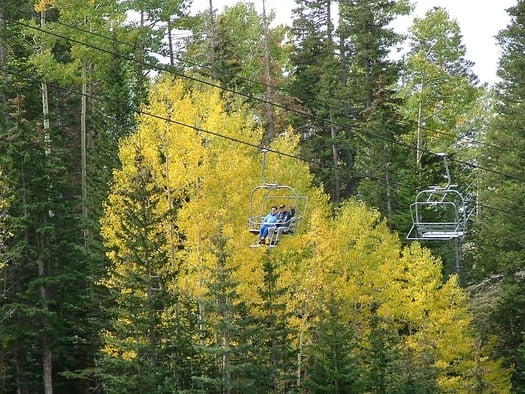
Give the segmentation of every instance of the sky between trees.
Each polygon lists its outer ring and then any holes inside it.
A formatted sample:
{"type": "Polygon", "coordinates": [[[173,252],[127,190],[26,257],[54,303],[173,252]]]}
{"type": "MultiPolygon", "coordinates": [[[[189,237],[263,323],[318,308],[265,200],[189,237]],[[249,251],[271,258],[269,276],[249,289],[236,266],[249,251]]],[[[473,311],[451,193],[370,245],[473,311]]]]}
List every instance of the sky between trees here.
{"type": "MultiPolygon", "coordinates": [[[[475,63],[473,70],[478,76],[481,82],[492,84],[498,80],[496,73],[500,52],[494,36],[509,23],[509,17],[505,9],[515,5],[515,0],[501,0],[497,1],[487,0],[424,0],[414,1],[415,7],[414,12],[409,16],[400,18],[394,26],[400,32],[405,32],[411,24],[414,17],[423,17],[426,11],[434,7],[443,7],[447,9],[451,17],[459,23],[463,37],[463,41],[467,49],[467,58],[475,63]]],[[[276,10],[276,23],[290,24],[292,11],[296,6],[295,0],[266,0],[267,9],[276,10]]],[[[192,0],[192,13],[203,11],[209,7],[209,0],[192,0]]],[[[213,7],[221,11],[226,6],[232,6],[242,0],[213,0],[213,7]]],[[[262,12],[262,0],[253,1],[258,11],[262,12]]]]}

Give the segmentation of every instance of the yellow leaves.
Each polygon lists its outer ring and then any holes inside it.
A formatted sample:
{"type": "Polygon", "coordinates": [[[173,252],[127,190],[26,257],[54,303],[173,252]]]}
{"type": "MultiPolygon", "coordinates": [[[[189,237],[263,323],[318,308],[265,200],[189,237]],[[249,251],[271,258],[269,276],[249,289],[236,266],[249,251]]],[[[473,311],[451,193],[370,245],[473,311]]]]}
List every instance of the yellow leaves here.
{"type": "MultiPolygon", "coordinates": [[[[165,190],[165,210],[169,209],[168,201],[177,206],[176,223],[178,230],[186,239],[186,261],[188,272],[193,278],[180,278],[186,288],[199,292],[195,285],[203,282],[206,269],[215,265],[216,253],[213,238],[220,237],[227,239],[226,247],[231,257],[229,264],[243,264],[246,255],[237,253],[240,247],[245,248],[249,243],[246,223],[249,194],[253,184],[253,175],[258,175],[254,161],[253,147],[232,143],[231,139],[240,139],[253,143],[260,137],[260,131],[253,124],[253,118],[241,112],[234,112],[230,115],[224,111],[218,89],[197,88],[166,78],[159,82],[150,99],[150,105],[139,119],[140,125],[137,133],[123,141],[120,151],[122,170],[115,172],[116,188],[134,188],[128,182],[138,176],[137,161],[151,169],[155,182],[159,188],[165,190]],[[146,115],[153,113],[157,116],[146,115]]],[[[121,198],[118,193],[109,197],[106,219],[107,224],[103,229],[103,234],[108,241],[118,228],[118,208],[121,198]]],[[[122,247],[115,238],[113,245],[118,248],[122,247]]]]}
{"type": "MultiPolygon", "coordinates": [[[[112,344],[115,340],[114,335],[110,332],[105,329],[102,333],[106,341],[102,348],[102,352],[115,358],[119,358],[126,361],[130,361],[137,358],[138,355],[136,351],[129,348],[122,348],[121,343],[119,347],[112,344]]],[[[123,342],[130,344],[138,340],[135,338],[129,338],[123,342]]]]}
{"type": "Polygon", "coordinates": [[[300,271],[302,292],[311,295],[299,301],[307,304],[310,311],[323,311],[326,300],[331,299],[340,306],[341,320],[355,328],[365,338],[369,330],[369,320],[374,313],[393,326],[407,331],[405,340],[413,355],[431,353],[436,360],[434,366],[439,372],[439,381],[445,391],[465,385],[470,369],[475,335],[471,326],[472,318],[468,310],[468,300],[453,276],[443,284],[440,261],[431,255],[429,251],[414,243],[401,251],[398,238],[390,233],[377,214],[359,202],[351,201],[344,205],[333,217],[321,210],[313,210],[309,235],[313,245],[311,257],[303,260],[304,270],[300,271]]]}
{"type": "Polygon", "coordinates": [[[54,2],[53,0],[41,0],[37,2],[34,7],[35,11],[40,13],[45,11],[53,6],[54,2]]]}
{"type": "Polygon", "coordinates": [[[393,316],[398,319],[408,319],[415,325],[419,325],[426,315],[431,301],[441,282],[441,266],[439,262],[431,256],[429,251],[421,248],[416,244],[412,244],[406,249],[401,257],[393,264],[389,266],[389,287],[386,291],[387,295],[387,300],[381,309],[381,313],[393,316]]]}
{"type": "MultiPolygon", "coordinates": [[[[184,236],[183,249],[177,252],[180,259],[179,275],[176,279],[178,289],[199,299],[207,295],[206,283],[219,262],[231,270],[241,300],[257,315],[264,283],[264,263],[271,263],[279,273],[277,287],[288,289],[279,299],[293,316],[286,323],[297,328],[307,341],[320,313],[325,312],[330,303],[336,303],[341,323],[353,328],[364,349],[372,317],[378,317],[394,330],[404,331],[402,341],[416,357],[430,351],[441,374],[443,387],[456,387],[459,383],[445,376],[466,376],[470,364],[462,361],[472,359],[473,337],[466,298],[453,277],[443,284],[440,261],[416,243],[402,250],[397,235],[390,233],[379,214],[357,201],[349,201],[333,213],[325,194],[311,186],[311,177],[305,164],[287,155],[297,152],[298,138],[289,131],[273,142],[271,148],[287,154],[268,153],[266,181],[293,186],[299,194],[309,196],[309,211],[301,221],[299,234],[283,238],[277,249],[249,248],[256,238],[247,229],[251,191],[260,184],[261,154],[256,148],[262,132],[255,124],[253,114],[232,102],[227,112],[217,89],[197,87],[165,78],[156,85],[136,133],[122,142],[120,153],[122,168],[115,172],[113,192],[108,199],[101,232],[110,250],[108,257],[115,264],[105,284],[124,293],[128,290],[141,297],[140,289],[126,289],[119,280],[119,275],[141,268],[133,264],[125,239],[126,229],[120,217],[140,207],[124,199],[125,192],[134,192],[143,169],[147,168],[152,178],[148,191],[159,197],[154,212],[162,220],[151,234],[168,237],[174,226],[184,236]]],[[[170,245],[161,245],[161,249],[169,250],[170,245]]],[[[162,269],[168,271],[172,268],[167,264],[162,269]]]]}

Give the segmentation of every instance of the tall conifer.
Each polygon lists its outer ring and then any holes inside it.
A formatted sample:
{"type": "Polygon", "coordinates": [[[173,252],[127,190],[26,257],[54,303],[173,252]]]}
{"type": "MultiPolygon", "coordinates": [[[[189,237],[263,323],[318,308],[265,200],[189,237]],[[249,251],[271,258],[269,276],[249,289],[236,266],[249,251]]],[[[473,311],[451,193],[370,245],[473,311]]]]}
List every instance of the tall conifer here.
{"type": "Polygon", "coordinates": [[[523,350],[525,346],[522,334],[525,330],[524,296],[521,274],[525,265],[525,173],[523,163],[525,163],[525,135],[522,128],[525,123],[525,72],[523,52],[525,45],[525,1],[519,0],[516,5],[508,9],[511,21],[507,28],[501,31],[497,37],[502,53],[498,71],[501,81],[496,87],[496,116],[486,132],[484,147],[479,158],[480,166],[489,170],[480,172],[480,201],[478,251],[472,268],[480,280],[491,276],[504,274],[506,278],[501,294],[501,298],[495,300],[494,320],[497,332],[502,340],[501,352],[506,358],[507,363],[514,365],[513,383],[517,390],[525,386],[523,350]]]}

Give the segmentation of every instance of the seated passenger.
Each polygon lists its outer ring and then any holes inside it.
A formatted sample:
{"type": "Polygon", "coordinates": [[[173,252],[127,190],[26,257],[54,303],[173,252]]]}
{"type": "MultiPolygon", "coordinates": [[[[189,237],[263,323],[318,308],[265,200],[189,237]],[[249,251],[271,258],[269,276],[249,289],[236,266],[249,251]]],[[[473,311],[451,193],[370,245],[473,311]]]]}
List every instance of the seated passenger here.
{"type": "Polygon", "coordinates": [[[295,214],[295,207],[292,206],[289,211],[285,209],[287,207],[283,204],[279,206],[280,211],[278,215],[277,220],[275,227],[269,228],[269,233],[271,243],[275,245],[279,242],[280,238],[283,233],[287,233],[290,227],[291,221],[292,223],[292,218],[295,214]],[[274,239],[274,234],[277,236],[274,239]]]}
{"type": "Polygon", "coordinates": [[[265,244],[266,242],[266,238],[268,235],[269,231],[269,229],[274,228],[275,228],[278,218],[277,206],[272,206],[271,211],[263,220],[259,235],[260,235],[259,242],[261,244],[265,244]]]}

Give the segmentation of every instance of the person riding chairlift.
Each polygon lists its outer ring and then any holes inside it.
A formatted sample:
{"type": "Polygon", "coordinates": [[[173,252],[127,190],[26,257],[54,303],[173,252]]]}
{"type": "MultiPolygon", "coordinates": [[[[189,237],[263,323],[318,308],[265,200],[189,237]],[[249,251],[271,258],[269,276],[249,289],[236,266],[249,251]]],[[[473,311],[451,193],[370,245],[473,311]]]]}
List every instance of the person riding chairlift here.
{"type": "Polygon", "coordinates": [[[268,236],[269,230],[270,228],[274,228],[276,225],[278,218],[279,215],[277,211],[277,207],[272,205],[270,213],[263,219],[263,220],[259,235],[260,235],[259,242],[259,244],[265,244],[266,242],[266,237],[268,236]]]}
{"type": "Polygon", "coordinates": [[[270,227],[268,230],[268,234],[270,238],[270,244],[277,245],[283,233],[287,233],[290,227],[291,222],[292,218],[295,214],[295,207],[292,206],[288,212],[285,205],[281,204],[279,207],[280,211],[278,215],[277,220],[275,227],[270,227]],[[276,234],[275,239],[274,234],[276,234]]]}

